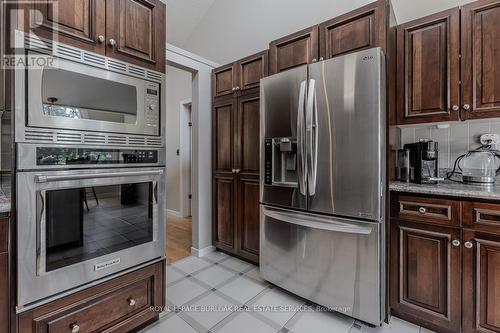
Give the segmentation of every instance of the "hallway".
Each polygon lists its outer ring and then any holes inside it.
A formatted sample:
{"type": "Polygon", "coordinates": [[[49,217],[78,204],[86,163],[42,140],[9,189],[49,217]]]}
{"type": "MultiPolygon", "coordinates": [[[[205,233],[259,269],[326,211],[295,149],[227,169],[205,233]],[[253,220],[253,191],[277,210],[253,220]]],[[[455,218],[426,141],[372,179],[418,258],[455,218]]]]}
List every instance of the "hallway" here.
{"type": "Polygon", "coordinates": [[[170,264],[181,259],[191,256],[192,236],[192,218],[179,218],[171,215],[167,215],[167,222],[166,226],[167,238],[167,263],[170,264]]]}

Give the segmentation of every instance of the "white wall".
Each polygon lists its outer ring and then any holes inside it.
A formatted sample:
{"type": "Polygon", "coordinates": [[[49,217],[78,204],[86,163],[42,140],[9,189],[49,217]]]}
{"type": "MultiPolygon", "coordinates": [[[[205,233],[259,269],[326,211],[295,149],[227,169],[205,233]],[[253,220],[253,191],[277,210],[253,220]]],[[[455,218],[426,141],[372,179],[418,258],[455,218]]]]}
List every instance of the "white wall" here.
{"type": "Polygon", "coordinates": [[[166,132],[167,160],[167,209],[178,212],[180,211],[180,160],[176,153],[180,143],[180,127],[179,129],[180,102],[192,97],[192,73],[171,66],[167,66],[167,104],[166,113],[167,117],[166,132]]]}

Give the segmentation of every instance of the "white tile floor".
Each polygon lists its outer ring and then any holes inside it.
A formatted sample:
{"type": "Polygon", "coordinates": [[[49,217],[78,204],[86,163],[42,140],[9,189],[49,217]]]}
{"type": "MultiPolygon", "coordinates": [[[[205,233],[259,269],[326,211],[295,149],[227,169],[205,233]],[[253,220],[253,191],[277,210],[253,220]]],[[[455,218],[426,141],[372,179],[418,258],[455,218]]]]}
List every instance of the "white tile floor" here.
{"type": "Polygon", "coordinates": [[[167,300],[170,311],[163,313],[159,322],[142,331],[142,333],[286,333],[433,333],[425,329],[393,317],[390,324],[375,328],[338,313],[326,312],[315,312],[299,308],[307,304],[305,300],[271,285],[260,278],[258,268],[248,263],[215,251],[202,258],[189,257],[169,265],[167,271],[167,300]]]}

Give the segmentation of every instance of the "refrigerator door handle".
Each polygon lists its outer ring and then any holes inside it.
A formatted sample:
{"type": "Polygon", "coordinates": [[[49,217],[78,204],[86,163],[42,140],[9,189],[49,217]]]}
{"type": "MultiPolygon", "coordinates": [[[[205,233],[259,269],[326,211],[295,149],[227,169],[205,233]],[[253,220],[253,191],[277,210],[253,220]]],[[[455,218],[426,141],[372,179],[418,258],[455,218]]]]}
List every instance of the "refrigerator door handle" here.
{"type": "Polygon", "coordinates": [[[306,87],[307,81],[303,80],[300,86],[299,100],[298,104],[297,125],[297,152],[298,174],[299,190],[302,195],[306,195],[307,189],[306,176],[307,178],[307,167],[304,154],[305,150],[304,137],[305,133],[304,128],[304,113],[306,94],[306,87]]]}
{"type": "Polygon", "coordinates": [[[336,220],[332,217],[328,219],[319,217],[316,217],[298,213],[290,213],[268,209],[264,209],[264,215],[273,219],[287,223],[320,230],[353,234],[366,235],[371,235],[373,228],[371,227],[365,227],[354,225],[336,220]]]}
{"type": "Polygon", "coordinates": [[[307,169],[308,173],[309,195],[311,196],[315,195],[317,176],[318,143],[318,119],[315,80],[310,78],[307,98],[306,121],[306,129],[307,137],[306,135],[307,147],[307,169]]]}

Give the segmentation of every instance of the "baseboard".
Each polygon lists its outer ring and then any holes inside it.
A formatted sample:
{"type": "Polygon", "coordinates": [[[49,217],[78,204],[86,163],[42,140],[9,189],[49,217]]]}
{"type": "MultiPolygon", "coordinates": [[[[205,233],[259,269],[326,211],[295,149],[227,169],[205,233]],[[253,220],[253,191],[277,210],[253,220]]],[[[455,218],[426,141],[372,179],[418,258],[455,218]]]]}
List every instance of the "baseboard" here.
{"type": "Polygon", "coordinates": [[[182,214],[180,212],[173,210],[167,209],[166,212],[167,215],[170,215],[178,218],[182,218],[182,214]]]}
{"type": "Polygon", "coordinates": [[[215,251],[215,247],[213,246],[209,246],[202,249],[197,249],[193,247],[191,247],[191,254],[196,257],[202,257],[210,253],[215,251]]]}

